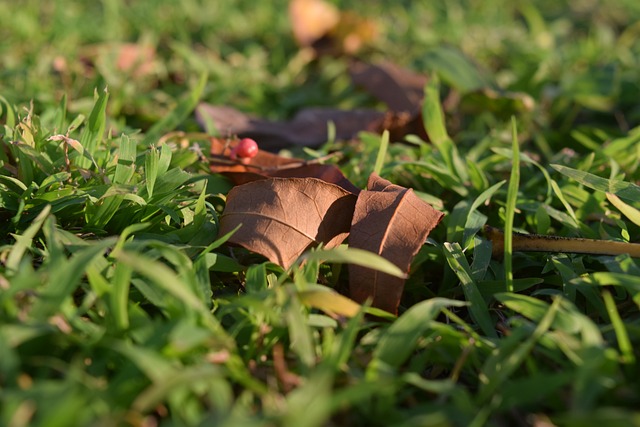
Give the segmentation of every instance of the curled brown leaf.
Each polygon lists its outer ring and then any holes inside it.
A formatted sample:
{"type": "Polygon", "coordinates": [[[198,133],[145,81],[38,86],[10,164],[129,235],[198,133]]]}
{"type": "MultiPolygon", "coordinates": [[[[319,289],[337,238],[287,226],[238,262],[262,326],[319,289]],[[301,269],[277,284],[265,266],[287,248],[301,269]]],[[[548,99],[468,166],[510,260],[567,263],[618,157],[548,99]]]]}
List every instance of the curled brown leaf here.
{"type": "MultiPolygon", "coordinates": [[[[372,173],[368,183],[367,190],[360,193],[355,207],[348,244],[352,247],[368,250],[384,257],[408,273],[411,262],[431,231],[442,220],[443,214],[418,198],[412,190],[391,183],[372,173]]],[[[395,314],[401,299],[404,287],[404,279],[393,277],[375,270],[354,265],[349,265],[349,285],[351,298],[361,303],[372,297],[373,306],[395,314]]]]}

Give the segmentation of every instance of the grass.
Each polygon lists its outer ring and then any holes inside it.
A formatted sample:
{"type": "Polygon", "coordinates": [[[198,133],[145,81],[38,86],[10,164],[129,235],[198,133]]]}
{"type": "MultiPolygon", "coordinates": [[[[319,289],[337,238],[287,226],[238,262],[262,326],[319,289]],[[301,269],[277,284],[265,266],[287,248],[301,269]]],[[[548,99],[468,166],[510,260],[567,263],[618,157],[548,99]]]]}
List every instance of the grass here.
{"type": "Polygon", "coordinates": [[[376,21],[384,34],[364,55],[371,61],[385,59],[438,76],[427,87],[424,114],[433,144],[414,138],[404,145],[367,135],[359,145],[334,141],[313,154],[342,149],[341,170],[361,187],[374,167],[387,180],[410,187],[447,215],[414,260],[398,318],[372,317],[320,283],[341,290],[347,269],[311,253],[306,263],[288,272],[256,256],[224,245],[227,236],[218,236],[218,218],[231,185],[221,176],[209,174],[202,155],[208,148],[190,112],[198,100],[227,105],[268,118],[288,118],[305,106],[367,107],[377,103],[349,85],[345,61],[335,57],[309,63],[290,37],[286,2],[119,1],[46,3],[27,0],[0,4],[0,122],[3,126],[0,176],[0,426],[287,425],[518,425],[548,422],[558,425],[640,425],[639,353],[640,335],[640,266],[632,257],[557,253],[507,253],[505,261],[490,259],[491,247],[480,231],[485,224],[521,232],[639,242],[640,112],[639,6],[631,0],[556,2],[547,1],[339,2],[376,21]],[[117,45],[125,41],[157,48],[150,71],[138,74],[117,68],[117,45]],[[480,94],[479,87],[509,91],[500,99],[480,94]],[[520,186],[505,185],[519,159],[520,186]],[[520,153],[512,149],[514,116],[520,153]]]}

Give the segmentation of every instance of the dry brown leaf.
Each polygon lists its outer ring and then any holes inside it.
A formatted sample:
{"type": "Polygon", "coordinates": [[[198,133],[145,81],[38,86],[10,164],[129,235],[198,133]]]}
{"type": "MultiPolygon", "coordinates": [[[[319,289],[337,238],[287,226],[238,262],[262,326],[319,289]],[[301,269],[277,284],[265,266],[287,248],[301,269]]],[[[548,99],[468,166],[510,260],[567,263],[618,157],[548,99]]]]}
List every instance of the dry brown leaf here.
{"type": "MultiPolygon", "coordinates": [[[[429,233],[442,220],[443,214],[420,199],[409,189],[391,183],[372,173],[368,183],[367,190],[360,193],[355,207],[349,240],[350,247],[368,250],[384,257],[408,273],[411,262],[426,240],[429,233]]],[[[372,306],[396,314],[404,286],[404,280],[371,269],[349,265],[350,297],[361,304],[369,298],[373,299],[372,306]]]]}
{"type": "Polygon", "coordinates": [[[202,103],[196,108],[196,118],[203,128],[208,128],[207,124],[213,124],[220,134],[249,137],[259,141],[262,149],[270,151],[277,151],[283,148],[295,146],[317,147],[326,142],[328,138],[328,122],[334,123],[337,140],[349,140],[355,138],[362,131],[381,133],[389,129],[392,140],[401,140],[406,134],[415,134],[426,140],[428,139],[423,123],[421,112],[424,86],[427,81],[427,77],[402,68],[391,63],[372,65],[354,61],[350,66],[350,73],[354,84],[362,87],[389,107],[389,111],[385,112],[368,109],[346,110],[327,108],[309,108],[302,110],[290,121],[271,121],[252,117],[228,106],[218,106],[202,103]]]}
{"type": "Polygon", "coordinates": [[[390,62],[386,62],[378,64],[369,64],[359,61],[353,61],[348,68],[354,85],[362,87],[379,100],[385,103],[392,112],[406,112],[417,113],[421,108],[425,85],[428,80],[427,76],[410,71],[390,62]]]}
{"type": "Polygon", "coordinates": [[[334,122],[336,133],[336,138],[340,140],[349,140],[353,138],[361,131],[377,131],[381,122],[385,116],[383,112],[365,109],[351,110],[350,111],[326,108],[312,108],[301,110],[291,121],[270,121],[252,117],[230,107],[201,103],[196,110],[196,118],[204,129],[207,123],[212,123],[222,135],[233,135],[252,138],[259,142],[262,149],[273,152],[287,147],[298,146],[317,147],[329,140],[327,128],[329,122],[334,122]]]}
{"type": "Polygon", "coordinates": [[[220,220],[220,234],[223,235],[242,225],[229,239],[229,243],[239,245],[251,251],[262,255],[271,261],[288,269],[303,252],[322,243],[327,248],[336,247],[347,237],[357,196],[340,187],[315,178],[269,178],[234,187],[228,194],[226,206],[220,220]]]}
{"type": "Polygon", "coordinates": [[[292,27],[294,37],[299,44],[304,47],[310,46],[315,42],[328,34],[331,30],[337,26],[340,20],[340,11],[333,5],[321,0],[292,0],[289,4],[289,17],[292,27]]]}
{"type": "Polygon", "coordinates": [[[211,148],[210,169],[211,173],[220,173],[230,178],[235,185],[239,185],[271,177],[297,177],[301,178],[308,177],[317,178],[338,185],[348,191],[357,194],[360,190],[349,181],[335,165],[315,163],[295,158],[288,158],[260,150],[254,158],[250,159],[248,164],[230,160],[230,151],[239,141],[238,139],[228,140],[216,138],[211,138],[211,148]]]}
{"type": "Polygon", "coordinates": [[[389,110],[378,124],[377,133],[389,129],[391,140],[401,140],[406,134],[416,134],[424,140],[428,140],[428,136],[424,128],[421,111],[424,94],[424,87],[428,80],[427,76],[402,68],[390,62],[386,62],[379,64],[369,64],[359,61],[352,61],[349,67],[351,78],[354,84],[363,88],[376,98],[387,105],[389,110]]]}
{"type": "Polygon", "coordinates": [[[333,55],[339,55],[344,54],[353,55],[359,51],[362,47],[371,42],[377,37],[378,33],[377,25],[372,21],[349,11],[342,12],[332,4],[322,0],[291,0],[289,4],[289,16],[295,40],[302,48],[310,48],[318,55],[326,54],[333,55]]]}

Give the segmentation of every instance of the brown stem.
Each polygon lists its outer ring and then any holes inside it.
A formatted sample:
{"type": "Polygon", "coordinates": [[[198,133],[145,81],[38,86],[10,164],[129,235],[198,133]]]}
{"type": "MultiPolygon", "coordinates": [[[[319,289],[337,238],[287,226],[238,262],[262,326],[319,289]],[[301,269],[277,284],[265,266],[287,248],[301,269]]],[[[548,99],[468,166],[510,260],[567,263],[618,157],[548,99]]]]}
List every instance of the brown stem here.
{"type": "MultiPolygon", "coordinates": [[[[551,252],[574,253],[606,255],[613,255],[626,254],[636,258],[640,258],[640,244],[614,241],[578,238],[572,238],[544,235],[513,233],[513,251],[527,252],[551,252]]],[[[504,232],[499,229],[486,225],[484,229],[485,236],[492,242],[492,257],[497,258],[503,257],[504,252],[504,232]]]]}

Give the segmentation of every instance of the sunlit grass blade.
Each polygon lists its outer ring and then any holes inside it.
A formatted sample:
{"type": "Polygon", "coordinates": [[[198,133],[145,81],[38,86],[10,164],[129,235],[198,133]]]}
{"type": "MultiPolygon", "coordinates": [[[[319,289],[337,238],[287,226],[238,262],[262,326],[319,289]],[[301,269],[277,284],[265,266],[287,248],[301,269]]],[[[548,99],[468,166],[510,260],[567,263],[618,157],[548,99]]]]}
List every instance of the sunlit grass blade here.
{"type": "Polygon", "coordinates": [[[640,226],[640,210],[637,209],[621,200],[619,197],[612,193],[607,192],[606,195],[607,199],[617,208],[623,213],[623,215],[636,225],[640,226]]]}
{"type": "Polygon", "coordinates": [[[512,119],[512,167],[509,180],[507,198],[505,212],[505,226],[504,249],[504,266],[506,290],[510,292],[514,291],[513,282],[513,234],[514,228],[513,224],[514,220],[517,201],[520,178],[520,164],[519,145],[516,120],[514,116],[512,119]]]}
{"type": "Polygon", "coordinates": [[[145,182],[147,193],[149,198],[153,197],[153,193],[155,184],[158,174],[158,164],[160,156],[157,148],[152,145],[145,155],[145,176],[146,182],[145,182]]]}
{"type": "Polygon", "coordinates": [[[120,139],[119,148],[117,152],[117,162],[112,182],[115,184],[128,184],[135,172],[136,167],[135,163],[136,157],[136,148],[137,144],[124,134],[120,139]]]}
{"type": "Polygon", "coordinates": [[[424,90],[425,96],[422,111],[424,126],[431,142],[437,147],[450,174],[463,182],[469,180],[469,175],[466,164],[461,157],[455,144],[448,134],[446,129],[445,118],[440,99],[439,82],[435,74],[427,84],[424,90]]]}
{"type": "Polygon", "coordinates": [[[300,260],[318,260],[322,262],[331,262],[338,263],[353,264],[369,268],[400,278],[406,278],[407,276],[401,269],[386,259],[372,252],[360,249],[343,246],[330,249],[320,249],[308,252],[300,257],[300,260]]]}
{"type": "Polygon", "coordinates": [[[351,318],[355,316],[362,310],[362,306],[354,301],[338,293],[327,287],[319,286],[309,286],[307,290],[297,292],[302,304],[307,306],[319,309],[329,314],[344,316],[351,318]]]}
{"type": "MultiPolygon", "coordinates": [[[[96,149],[103,136],[106,125],[106,114],[107,102],[109,98],[109,92],[105,89],[97,93],[97,98],[80,137],[80,144],[84,149],[92,158],[96,158],[96,149]]],[[[88,168],[91,166],[91,162],[86,158],[82,158],[77,161],[79,167],[88,168]]]]}
{"type": "Polygon", "coordinates": [[[633,183],[620,180],[608,179],[583,171],[575,169],[562,165],[552,164],[551,167],[563,174],[590,188],[607,193],[612,193],[620,198],[635,202],[640,201],[640,186],[633,183]]]}
{"type": "Polygon", "coordinates": [[[389,143],[390,134],[388,130],[385,130],[382,135],[380,139],[380,144],[377,155],[373,171],[375,174],[380,175],[382,169],[384,164],[385,158],[387,154],[389,143]]]}
{"type": "Polygon", "coordinates": [[[450,139],[446,129],[443,111],[440,102],[439,81],[435,75],[426,86],[425,89],[425,100],[423,106],[423,117],[425,124],[425,128],[429,136],[429,138],[435,145],[440,146],[450,139]]]}

